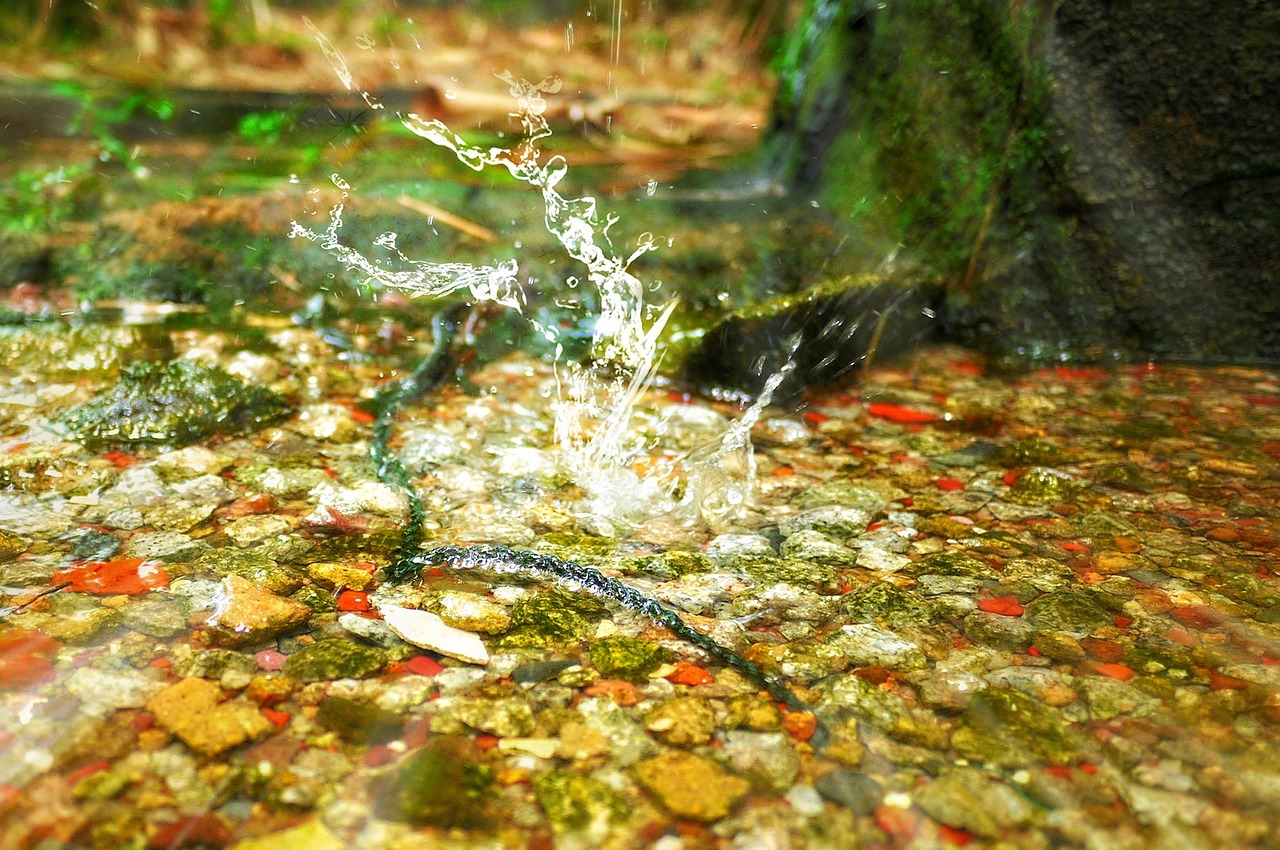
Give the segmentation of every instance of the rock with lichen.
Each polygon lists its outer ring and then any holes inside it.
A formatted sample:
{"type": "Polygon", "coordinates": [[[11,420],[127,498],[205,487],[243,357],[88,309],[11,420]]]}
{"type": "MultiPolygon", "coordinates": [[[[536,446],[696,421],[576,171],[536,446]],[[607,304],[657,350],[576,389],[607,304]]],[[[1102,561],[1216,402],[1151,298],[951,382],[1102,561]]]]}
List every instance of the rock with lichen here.
{"type": "Polygon", "coordinates": [[[605,678],[643,682],[651,672],[669,659],[669,652],[657,644],[648,641],[616,635],[595,642],[590,648],[590,657],[593,664],[605,678]]]}
{"type": "Polygon", "coordinates": [[[386,664],[386,655],[382,650],[343,638],[327,638],[291,654],[284,663],[283,671],[287,676],[302,682],[328,681],[345,678],[365,678],[378,674],[386,664]]]}
{"type": "Polygon", "coordinates": [[[223,578],[220,595],[214,599],[215,609],[208,621],[208,632],[211,642],[226,647],[251,646],[305,624],[312,615],[311,609],[301,602],[277,595],[236,574],[223,578]]]}
{"type": "Polygon", "coordinates": [[[545,813],[552,828],[557,834],[580,833],[596,841],[602,840],[612,825],[624,821],[629,806],[617,791],[595,778],[561,770],[554,770],[536,776],[532,783],[535,798],[545,813]]]}
{"type": "Polygon", "coordinates": [[[155,717],[157,724],[203,755],[212,756],[243,743],[267,734],[273,727],[251,702],[241,699],[224,701],[223,692],[216,684],[200,678],[190,677],[170,685],[149,700],[145,706],[155,717]]]}
{"type": "Polygon", "coordinates": [[[746,780],[728,773],[718,763],[703,757],[678,751],[671,751],[640,762],[634,768],[636,780],[676,818],[708,823],[725,818],[750,790],[750,783],[746,780]]]}
{"type": "Polygon", "coordinates": [[[973,695],[952,734],[951,745],[958,753],[967,758],[1000,767],[1020,767],[1037,763],[1056,765],[1070,764],[1079,757],[1079,745],[1056,710],[1016,690],[1005,688],[989,688],[973,695]]]}

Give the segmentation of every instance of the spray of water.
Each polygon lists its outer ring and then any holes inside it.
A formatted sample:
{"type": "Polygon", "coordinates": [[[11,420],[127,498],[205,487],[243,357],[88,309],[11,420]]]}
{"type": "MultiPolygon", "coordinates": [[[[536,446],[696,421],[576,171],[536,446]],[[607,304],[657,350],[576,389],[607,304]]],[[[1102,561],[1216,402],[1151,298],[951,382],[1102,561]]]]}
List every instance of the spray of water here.
{"type": "MultiPolygon", "coordinates": [[[[785,374],[774,375],[755,405],[716,443],[681,460],[687,483],[680,499],[672,469],[654,469],[643,475],[631,469],[633,460],[650,446],[631,426],[638,400],[653,381],[658,363],[657,340],[676,303],[646,305],[644,284],[628,271],[634,260],[656,247],[646,238],[625,258],[613,253],[606,232],[618,220],[613,214],[601,218],[594,197],[567,198],[557,190],[568,169],[564,157],[554,156],[541,163],[538,143],[552,134],[545,116],[547,95],[559,91],[560,81],[550,78],[534,83],[504,73],[498,76],[509,86],[524,139],[513,148],[471,146],[441,122],[412,114],[397,116],[410,132],[452,152],[461,163],[477,171],[496,166],[539,191],[544,202],[546,227],[570,256],[586,266],[587,278],[599,294],[600,314],[596,320],[590,364],[557,364],[559,384],[555,429],[566,469],[589,496],[589,509],[595,514],[627,523],[683,507],[692,510],[713,526],[725,523],[747,501],[755,467],[748,433],[785,374]],[[610,250],[597,244],[598,235],[610,250]]],[[[343,200],[331,209],[327,228],[319,232],[294,221],[291,236],[315,241],[349,267],[381,285],[417,296],[438,297],[465,290],[476,300],[497,303],[519,310],[524,301],[514,258],[486,266],[413,260],[395,246],[395,234],[384,234],[376,243],[395,252],[402,267],[389,270],[340,240],[342,214],[351,187],[337,173],[331,177],[343,200]]],[[[357,91],[352,74],[340,52],[317,27],[310,28],[345,88],[357,91]]],[[[555,327],[541,327],[541,331],[560,353],[555,327]]],[[[372,109],[384,108],[373,95],[359,92],[372,109]]]]}

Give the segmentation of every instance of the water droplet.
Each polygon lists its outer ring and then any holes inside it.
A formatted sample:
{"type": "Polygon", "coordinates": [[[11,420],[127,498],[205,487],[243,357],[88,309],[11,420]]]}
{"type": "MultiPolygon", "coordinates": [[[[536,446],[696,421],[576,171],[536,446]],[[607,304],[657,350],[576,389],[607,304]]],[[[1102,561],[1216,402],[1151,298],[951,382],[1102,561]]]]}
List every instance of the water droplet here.
{"type": "Polygon", "coordinates": [[[655,197],[658,186],[656,179],[650,178],[646,183],[646,195],[649,197],[655,197]]]}
{"type": "Polygon", "coordinates": [[[376,43],[372,37],[367,34],[361,34],[354,40],[358,48],[365,50],[372,50],[376,43]]]}

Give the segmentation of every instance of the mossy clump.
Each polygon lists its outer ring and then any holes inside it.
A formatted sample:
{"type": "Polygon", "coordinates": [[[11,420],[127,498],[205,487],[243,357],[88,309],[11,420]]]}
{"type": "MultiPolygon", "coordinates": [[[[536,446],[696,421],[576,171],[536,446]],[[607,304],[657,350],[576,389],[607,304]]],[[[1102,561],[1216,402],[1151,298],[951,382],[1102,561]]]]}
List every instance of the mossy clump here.
{"type": "Polygon", "coordinates": [[[199,442],[217,435],[245,433],[282,418],[292,410],[286,399],[264,388],[243,383],[221,369],[192,360],[175,360],[164,363],[137,363],[126,366],[117,385],[99,397],[66,412],[60,421],[70,434],[93,450],[121,447],[150,446],[172,448],[199,442]]]}
{"type": "Polygon", "coordinates": [[[1112,623],[1114,616],[1106,611],[1088,592],[1069,588],[1048,593],[1028,603],[1023,618],[1037,629],[1058,631],[1077,637],[1085,636],[1098,628],[1112,623]]]}
{"type": "Polygon", "coordinates": [[[998,572],[967,553],[949,551],[932,554],[906,568],[904,572],[910,576],[931,575],[954,576],[988,579],[998,578],[998,572]]]}
{"type": "Polygon", "coordinates": [[[479,761],[481,757],[473,742],[458,736],[440,736],[429,741],[394,773],[384,778],[373,797],[379,816],[392,820],[445,829],[482,829],[494,821],[495,798],[491,790],[494,780],[493,769],[479,761]]]}
{"type": "Polygon", "coordinates": [[[670,658],[670,653],[664,648],[654,643],[624,636],[612,636],[593,644],[590,649],[590,660],[605,678],[639,682],[646,679],[650,673],[670,658]]]}

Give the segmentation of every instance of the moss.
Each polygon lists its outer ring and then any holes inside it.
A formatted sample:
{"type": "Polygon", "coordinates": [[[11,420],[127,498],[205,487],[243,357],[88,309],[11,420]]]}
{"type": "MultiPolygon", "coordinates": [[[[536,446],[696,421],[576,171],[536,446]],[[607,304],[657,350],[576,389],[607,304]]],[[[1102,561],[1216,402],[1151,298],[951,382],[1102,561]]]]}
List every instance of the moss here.
{"type": "Polygon", "coordinates": [[[670,653],[664,648],[651,642],[623,636],[613,636],[594,643],[590,649],[591,661],[604,677],[632,681],[644,681],[651,672],[669,659],[670,653]]]}
{"type": "Polygon", "coordinates": [[[1096,629],[1113,622],[1113,616],[1100,606],[1090,594],[1076,589],[1064,589],[1051,592],[1027,604],[1024,616],[1025,620],[1037,629],[1061,631],[1077,637],[1089,634],[1096,629]]]}
{"type": "Polygon", "coordinates": [[[192,564],[192,571],[212,575],[220,578],[229,575],[240,576],[276,594],[287,595],[299,589],[304,581],[302,575],[291,568],[279,566],[275,561],[253,550],[242,550],[231,548],[220,548],[205,551],[192,564]]]}
{"type": "Polygon", "coordinates": [[[968,554],[948,551],[930,555],[906,568],[905,572],[912,576],[929,575],[958,576],[985,579],[998,579],[998,573],[992,568],[968,554]]]}
{"type": "Polygon", "coordinates": [[[176,447],[201,441],[215,435],[244,433],[288,415],[291,406],[280,396],[262,387],[248,386],[220,369],[191,360],[176,360],[165,363],[137,363],[126,366],[117,385],[96,399],[67,411],[60,420],[70,433],[93,450],[121,446],[144,446],[176,447]]]}

